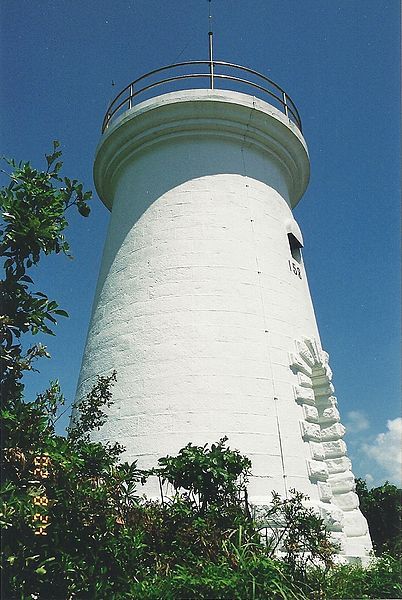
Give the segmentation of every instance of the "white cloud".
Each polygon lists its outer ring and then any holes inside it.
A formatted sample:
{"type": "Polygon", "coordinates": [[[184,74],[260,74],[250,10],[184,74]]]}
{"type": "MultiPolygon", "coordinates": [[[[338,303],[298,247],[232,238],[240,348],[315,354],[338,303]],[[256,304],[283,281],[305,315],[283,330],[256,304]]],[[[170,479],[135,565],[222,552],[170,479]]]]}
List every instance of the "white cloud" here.
{"type": "Polygon", "coordinates": [[[387,431],[377,435],[372,444],[365,443],[362,448],[365,453],[379,465],[381,466],[384,471],[385,476],[391,483],[402,486],[402,417],[387,421],[387,431]]]}
{"type": "Polygon", "coordinates": [[[369,487],[374,483],[374,477],[370,474],[372,473],[366,473],[366,476],[365,474],[364,478],[366,482],[369,487]]]}
{"type": "Polygon", "coordinates": [[[367,430],[369,427],[369,422],[367,416],[361,411],[356,410],[354,411],[349,411],[346,415],[346,419],[345,426],[348,433],[352,435],[359,432],[367,430]]]}

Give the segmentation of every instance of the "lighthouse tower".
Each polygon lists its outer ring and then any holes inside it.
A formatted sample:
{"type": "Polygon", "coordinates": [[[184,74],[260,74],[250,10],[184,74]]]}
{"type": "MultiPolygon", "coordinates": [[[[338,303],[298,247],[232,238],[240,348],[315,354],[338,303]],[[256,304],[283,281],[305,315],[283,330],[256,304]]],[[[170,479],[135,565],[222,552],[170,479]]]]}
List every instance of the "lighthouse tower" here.
{"type": "MultiPolygon", "coordinates": [[[[78,399],[85,395],[99,376],[118,371],[108,422],[92,437],[99,441],[118,441],[126,447],[125,458],[145,469],[156,465],[158,457],[175,453],[186,444],[214,443],[226,434],[229,445],[247,455],[253,463],[248,496],[254,505],[268,505],[273,489],[285,497],[293,487],[309,496],[320,511],[347,556],[365,556],[372,547],[366,521],[360,511],[351,464],[346,451],[327,353],[322,350],[302,256],[303,238],[292,212],[308,185],[310,164],[298,110],[284,90],[253,70],[211,59],[207,61],[187,62],[159,69],[129,84],[109,106],[95,160],[94,175],[97,192],[111,214],[78,389],[78,399]]],[[[160,494],[150,483],[147,493],[151,496],[160,494]]]]}

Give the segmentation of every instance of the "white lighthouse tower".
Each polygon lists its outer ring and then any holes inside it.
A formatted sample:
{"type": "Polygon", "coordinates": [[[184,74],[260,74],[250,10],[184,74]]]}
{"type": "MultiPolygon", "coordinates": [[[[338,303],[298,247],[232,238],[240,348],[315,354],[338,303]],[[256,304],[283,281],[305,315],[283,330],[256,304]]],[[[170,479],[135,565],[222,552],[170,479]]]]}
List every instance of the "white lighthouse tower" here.
{"type": "MultiPolygon", "coordinates": [[[[126,460],[136,460],[142,469],[156,465],[158,457],[175,453],[189,442],[200,444],[215,442],[226,435],[232,448],[237,448],[251,459],[253,467],[249,490],[250,501],[257,505],[269,504],[272,489],[285,496],[292,487],[307,494],[318,507],[348,556],[365,556],[372,547],[366,522],[359,509],[351,463],[347,455],[326,353],[322,350],[301,251],[303,238],[292,212],[308,185],[310,164],[299,115],[289,96],[276,84],[253,70],[214,60],[187,62],[157,70],[129,84],[112,103],[105,118],[102,137],[96,153],[94,176],[98,194],[112,214],[104,251],[78,389],[78,399],[84,396],[98,377],[117,370],[114,402],[106,425],[92,437],[100,441],[118,441],[126,447],[126,460]]],[[[159,494],[150,487],[148,494],[159,494]]]]}

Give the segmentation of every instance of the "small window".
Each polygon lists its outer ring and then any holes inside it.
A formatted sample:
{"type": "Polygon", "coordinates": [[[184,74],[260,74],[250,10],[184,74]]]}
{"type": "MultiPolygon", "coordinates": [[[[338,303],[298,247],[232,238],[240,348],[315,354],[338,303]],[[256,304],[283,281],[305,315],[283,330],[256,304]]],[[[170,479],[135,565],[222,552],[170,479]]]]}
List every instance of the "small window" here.
{"type": "Polygon", "coordinates": [[[293,233],[288,233],[288,238],[291,254],[294,260],[295,260],[299,263],[301,263],[301,249],[302,245],[293,233]]]}

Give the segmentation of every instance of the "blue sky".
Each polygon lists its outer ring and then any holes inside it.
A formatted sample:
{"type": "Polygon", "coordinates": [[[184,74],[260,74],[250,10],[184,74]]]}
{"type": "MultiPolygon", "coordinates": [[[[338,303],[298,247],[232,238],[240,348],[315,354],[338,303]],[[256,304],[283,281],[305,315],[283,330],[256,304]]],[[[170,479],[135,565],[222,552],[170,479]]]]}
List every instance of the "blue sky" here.
{"type": "MultiPolygon", "coordinates": [[[[398,448],[402,426],[399,385],[399,72],[399,0],[212,0],[216,58],[249,66],[269,76],[291,94],[301,114],[312,165],[310,186],[295,212],[305,239],[304,257],[324,348],[328,350],[343,421],[350,425],[346,439],[356,473],[375,485],[387,479],[398,483],[398,448]]],[[[154,68],[180,60],[207,59],[208,0],[87,0],[15,0],[1,3],[1,153],[40,165],[54,138],[62,142],[65,175],[83,180],[87,188],[93,188],[92,165],[104,112],[112,96],[133,79],[154,68]]],[[[54,358],[41,364],[41,374],[30,376],[27,388],[31,394],[44,388],[50,379],[59,378],[68,401],[73,401],[109,214],[95,196],[91,217],[84,221],[73,214],[68,234],[75,260],[49,258],[33,273],[39,289],[49,292],[71,315],[59,324],[56,338],[45,340],[54,358]]],[[[60,420],[61,428],[67,424],[67,414],[60,420]]]]}

